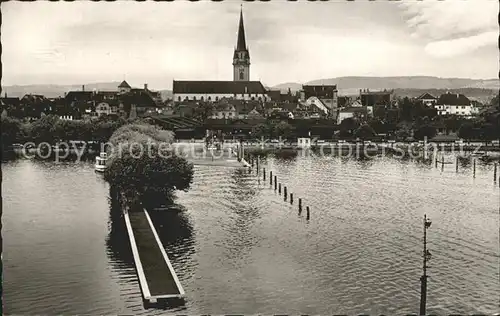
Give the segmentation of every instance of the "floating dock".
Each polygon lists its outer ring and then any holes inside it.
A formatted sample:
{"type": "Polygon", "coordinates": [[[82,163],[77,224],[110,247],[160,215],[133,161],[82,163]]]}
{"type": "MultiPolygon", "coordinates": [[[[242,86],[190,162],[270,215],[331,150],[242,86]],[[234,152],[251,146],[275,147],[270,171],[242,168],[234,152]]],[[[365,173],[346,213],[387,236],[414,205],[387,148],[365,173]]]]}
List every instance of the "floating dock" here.
{"type": "Polygon", "coordinates": [[[147,211],[143,208],[138,210],[124,210],[124,216],[137,272],[141,289],[144,299],[150,303],[156,303],[160,300],[167,299],[182,299],[186,295],[172,266],[149,215],[147,211]]]}

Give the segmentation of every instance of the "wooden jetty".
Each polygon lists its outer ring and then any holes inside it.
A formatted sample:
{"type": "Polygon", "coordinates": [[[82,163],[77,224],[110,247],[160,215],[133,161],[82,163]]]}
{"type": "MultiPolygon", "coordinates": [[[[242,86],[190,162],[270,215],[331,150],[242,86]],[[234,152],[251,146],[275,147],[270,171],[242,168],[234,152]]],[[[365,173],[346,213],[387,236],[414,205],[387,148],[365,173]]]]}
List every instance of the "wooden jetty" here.
{"type": "Polygon", "coordinates": [[[196,166],[210,166],[231,167],[236,168],[247,167],[251,166],[241,155],[229,146],[226,150],[207,150],[195,153],[185,153],[180,155],[196,166]]]}
{"type": "Polygon", "coordinates": [[[160,300],[169,299],[183,299],[185,293],[171,264],[149,215],[146,209],[141,208],[136,210],[124,210],[124,216],[135,264],[140,286],[144,299],[150,303],[156,303],[160,300]]]}

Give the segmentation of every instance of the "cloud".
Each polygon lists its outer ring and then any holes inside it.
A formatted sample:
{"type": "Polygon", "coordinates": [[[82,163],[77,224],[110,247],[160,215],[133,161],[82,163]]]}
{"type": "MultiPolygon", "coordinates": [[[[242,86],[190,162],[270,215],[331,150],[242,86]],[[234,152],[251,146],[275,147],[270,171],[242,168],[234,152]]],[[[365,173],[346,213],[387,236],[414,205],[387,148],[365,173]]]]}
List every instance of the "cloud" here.
{"type": "Polygon", "coordinates": [[[485,32],[477,35],[455,39],[432,42],[425,46],[425,51],[431,55],[438,57],[450,57],[473,52],[478,49],[485,46],[489,45],[495,42],[498,38],[498,32],[485,32]]]}
{"type": "Polygon", "coordinates": [[[427,43],[425,49],[426,52],[437,57],[446,57],[469,53],[481,47],[497,44],[498,25],[496,20],[498,9],[498,2],[491,0],[476,0],[472,1],[456,0],[448,0],[446,1],[432,1],[406,2],[399,4],[406,16],[406,23],[410,30],[413,37],[423,40],[427,43]]]}

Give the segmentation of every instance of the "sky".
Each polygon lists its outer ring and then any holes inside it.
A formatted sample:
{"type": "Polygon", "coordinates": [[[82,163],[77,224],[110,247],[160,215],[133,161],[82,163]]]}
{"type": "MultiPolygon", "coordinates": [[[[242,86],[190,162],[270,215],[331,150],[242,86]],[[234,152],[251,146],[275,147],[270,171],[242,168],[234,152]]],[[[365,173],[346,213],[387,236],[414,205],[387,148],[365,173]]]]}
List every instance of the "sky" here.
{"type": "Polygon", "coordinates": [[[499,69],[498,40],[499,29],[497,21],[499,5],[497,0],[430,0],[376,1],[358,0],[350,2],[339,0],[324,2],[287,2],[283,0],[250,3],[237,1],[212,2],[208,1],[140,2],[122,0],[115,2],[78,1],[74,2],[9,2],[1,4],[3,19],[1,29],[3,74],[2,85],[55,84],[78,84],[127,80],[138,87],[147,82],[153,89],[170,89],[174,80],[232,80],[232,57],[236,43],[240,9],[242,2],[247,45],[251,56],[250,80],[260,80],[268,86],[289,82],[303,83],[312,80],[348,76],[415,76],[420,75],[485,79],[497,78],[499,69]]]}

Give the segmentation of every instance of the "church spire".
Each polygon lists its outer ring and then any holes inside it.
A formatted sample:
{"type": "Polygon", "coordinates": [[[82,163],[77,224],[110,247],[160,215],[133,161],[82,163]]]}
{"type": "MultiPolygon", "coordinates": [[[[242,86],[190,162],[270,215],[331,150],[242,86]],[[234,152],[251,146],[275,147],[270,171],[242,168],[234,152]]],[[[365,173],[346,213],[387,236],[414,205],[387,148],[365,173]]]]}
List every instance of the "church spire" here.
{"type": "Polygon", "coordinates": [[[245,38],[244,25],[243,20],[242,5],[240,11],[240,16],[238,33],[238,37],[236,50],[239,51],[243,51],[247,49],[245,38]]]}

